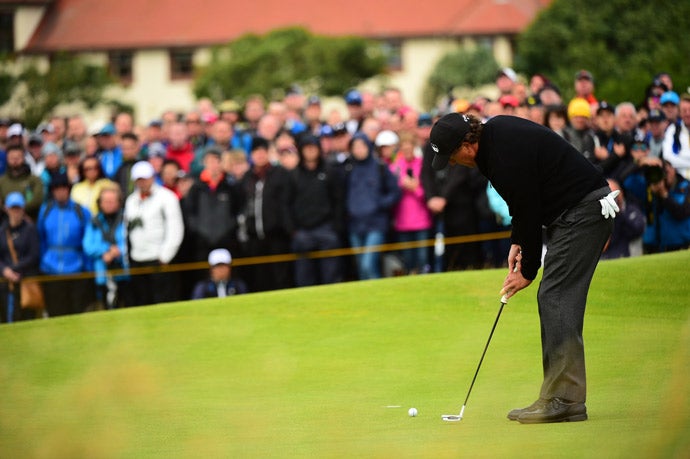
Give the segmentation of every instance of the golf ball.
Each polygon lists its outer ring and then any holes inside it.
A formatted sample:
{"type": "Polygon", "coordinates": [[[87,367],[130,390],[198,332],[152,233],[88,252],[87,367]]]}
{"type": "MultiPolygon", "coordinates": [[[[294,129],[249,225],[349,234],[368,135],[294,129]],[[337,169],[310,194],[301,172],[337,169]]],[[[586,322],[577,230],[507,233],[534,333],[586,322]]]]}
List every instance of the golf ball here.
{"type": "Polygon", "coordinates": [[[416,417],[418,413],[417,409],[415,408],[410,408],[408,411],[408,415],[412,417],[416,417]]]}

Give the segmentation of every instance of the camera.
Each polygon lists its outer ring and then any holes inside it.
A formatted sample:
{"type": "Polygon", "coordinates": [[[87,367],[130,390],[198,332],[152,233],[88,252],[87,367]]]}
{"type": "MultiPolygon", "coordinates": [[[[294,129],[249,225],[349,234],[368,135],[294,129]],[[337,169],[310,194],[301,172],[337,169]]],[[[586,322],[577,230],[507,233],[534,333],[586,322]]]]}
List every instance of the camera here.
{"type": "Polygon", "coordinates": [[[649,166],[644,166],[643,170],[644,176],[648,184],[652,184],[657,183],[661,181],[665,178],[664,170],[661,166],[651,165],[647,165],[649,166]]]}

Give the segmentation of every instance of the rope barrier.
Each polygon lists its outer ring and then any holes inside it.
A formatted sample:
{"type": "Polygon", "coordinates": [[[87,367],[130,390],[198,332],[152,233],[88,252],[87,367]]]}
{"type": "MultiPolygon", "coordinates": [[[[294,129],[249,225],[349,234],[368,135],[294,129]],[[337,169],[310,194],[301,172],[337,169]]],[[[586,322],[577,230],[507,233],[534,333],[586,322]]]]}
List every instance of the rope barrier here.
{"type": "MultiPolygon", "coordinates": [[[[232,267],[241,266],[287,262],[305,258],[316,259],[355,255],[365,253],[380,252],[384,253],[413,248],[430,247],[435,244],[435,239],[428,240],[392,243],[370,246],[352,248],[352,247],[309,252],[296,254],[291,253],[251,257],[233,258],[232,267]]],[[[155,273],[204,270],[209,268],[208,262],[195,262],[181,263],[151,267],[134,267],[126,269],[107,270],[108,274],[113,276],[126,275],[132,276],[155,273]]],[[[448,237],[444,237],[445,246],[500,239],[510,238],[511,231],[496,232],[448,237]]],[[[95,277],[95,271],[56,275],[49,274],[34,276],[28,276],[23,279],[31,279],[44,283],[64,280],[91,279],[95,277]]],[[[3,277],[0,282],[8,282],[3,277]]]]}

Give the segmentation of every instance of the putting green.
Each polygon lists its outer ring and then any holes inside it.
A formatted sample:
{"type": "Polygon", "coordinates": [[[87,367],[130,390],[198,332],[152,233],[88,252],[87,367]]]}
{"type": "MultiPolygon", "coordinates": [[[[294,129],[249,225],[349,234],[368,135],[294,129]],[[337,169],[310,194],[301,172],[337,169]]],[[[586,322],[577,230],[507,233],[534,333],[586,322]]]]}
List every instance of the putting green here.
{"type": "Polygon", "coordinates": [[[601,263],[591,288],[585,325],[589,422],[524,426],[504,418],[510,409],[532,403],[542,382],[536,284],[514,297],[504,310],[461,422],[444,423],[440,415],[459,412],[499,306],[499,292],[504,270],[444,273],[247,295],[228,299],[178,303],[0,326],[0,457],[59,458],[317,457],[322,458],[363,457],[573,457],[686,457],[690,448],[690,315],[688,278],[690,251],[601,263]],[[416,418],[406,415],[410,406],[420,410],[416,418]]]}

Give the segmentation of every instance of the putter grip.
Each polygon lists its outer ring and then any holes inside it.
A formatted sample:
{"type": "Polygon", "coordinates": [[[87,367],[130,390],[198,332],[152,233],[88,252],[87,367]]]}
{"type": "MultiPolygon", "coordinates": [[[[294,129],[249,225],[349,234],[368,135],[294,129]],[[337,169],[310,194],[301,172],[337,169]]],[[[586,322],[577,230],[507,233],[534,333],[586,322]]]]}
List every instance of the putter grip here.
{"type": "Polygon", "coordinates": [[[507,304],[508,300],[506,296],[507,295],[503,295],[501,298],[501,303],[506,304],[507,304]]]}

